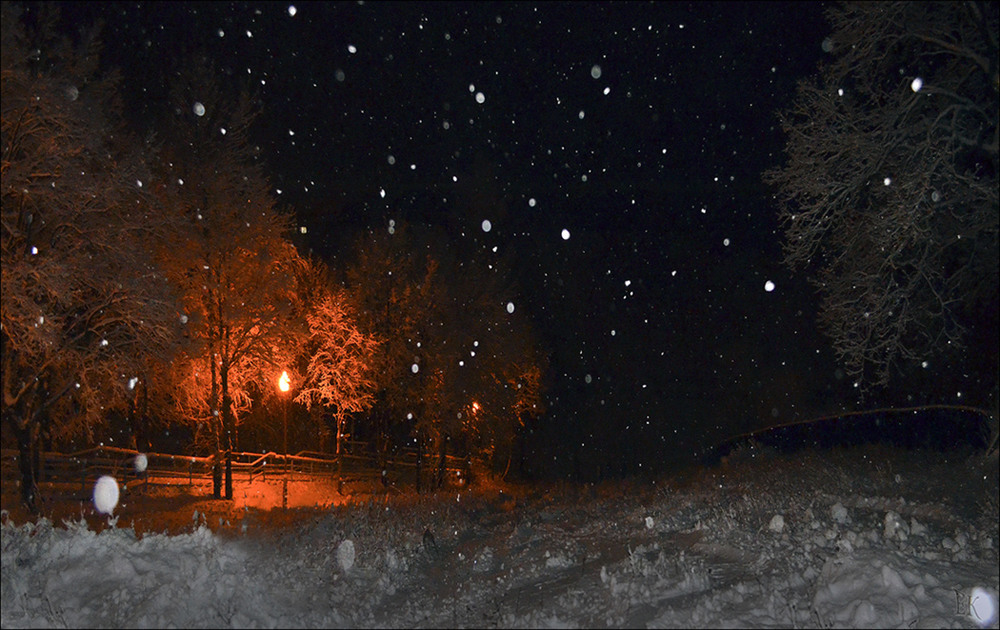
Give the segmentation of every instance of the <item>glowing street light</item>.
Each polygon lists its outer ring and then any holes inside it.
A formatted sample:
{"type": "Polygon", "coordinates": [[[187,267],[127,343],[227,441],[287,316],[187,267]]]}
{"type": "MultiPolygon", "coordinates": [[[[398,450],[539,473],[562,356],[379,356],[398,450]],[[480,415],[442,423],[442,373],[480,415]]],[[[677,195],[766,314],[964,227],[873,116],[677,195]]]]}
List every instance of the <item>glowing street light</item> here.
{"type": "MultiPolygon", "coordinates": [[[[289,471],[289,467],[287,443],[287,429],[288,403],[286,402],[284,406],[283,439],[283,447],[284,461],[286,470],[283,476],[283,508],[287,510],[287,482],[289,471]]],[[[281,393],[287,393],[290,389],[290,380],[287,371],[283,371],[281,376],[278,381],[278,387],[281,393]]]]}

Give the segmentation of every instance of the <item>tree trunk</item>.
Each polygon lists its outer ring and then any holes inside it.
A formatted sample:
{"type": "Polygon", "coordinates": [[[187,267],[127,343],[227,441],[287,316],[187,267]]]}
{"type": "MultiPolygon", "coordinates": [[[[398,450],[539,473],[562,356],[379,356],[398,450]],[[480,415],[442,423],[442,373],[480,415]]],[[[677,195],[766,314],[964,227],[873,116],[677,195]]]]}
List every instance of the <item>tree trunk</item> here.
{"type": "Polygon", "coordinates": [[[221,498],[222,477],[221,472],[221,433],[219,425],[218,404],[219,387],[216,368],[214,346],[210,345],[209,349],[211,381],[211,390],[209,404],[210,423],[215,437],[215,452],[213,458],[212,476],[213,480],[213,496],[216,500],[221,498]]]}
{"type": "Polygon", "coordinates": [[[146,391],[146,384],[144,378],[135,386],[139,388],[131,402],[128,410],[129,418],[128,418],[135,449],[140,452],[148,452],[150,448],[148,437],[147,425],[148,417],[148,395],[146,391]]]}
{"type": "Polygon", "coordinates": [[[339,457],[340,453],[342,432],[343,419],[338,412],[336,419],[336,424],[337,428],[336,439],[336,453],[339,457]]]}
{"type": "Polygon", "coordinates": [[[223,435],[223,446],[225,453],[225,500],[232,500],[233,496],[232,461],[233,438],[232,431],[234,421],[232,415],[231,402],[228,389],[228,362],[224,360],[220,368],[220,379],[222,395],[221,411],[223,435]]]}
{"type": "Polygon", "coordinates": [[[421,477],[423,453],[423,438],[418,434],[417,439],[417,449],[416,472],[416,491],[419,495],[421,491],[421,477]]]}
{"type": "Polygon", "coordinates": [[[21,476],[21,499],[32,515],[38,513],[36,501],[37,489],[35,470],[32,460],[32,444],[30,427],[21,428],[18,422],[11,416],[6,417],[8,424],[15,436],[18,447],[18,463],[21,476]]]}
{"type": "Polygon", "coordinates": [[[444,482],[446,461],[448,437],[446,433],[440,437],[440,444],[438,468],[437,477],[435,485],[436,490],[442,488],[444,482]]]}

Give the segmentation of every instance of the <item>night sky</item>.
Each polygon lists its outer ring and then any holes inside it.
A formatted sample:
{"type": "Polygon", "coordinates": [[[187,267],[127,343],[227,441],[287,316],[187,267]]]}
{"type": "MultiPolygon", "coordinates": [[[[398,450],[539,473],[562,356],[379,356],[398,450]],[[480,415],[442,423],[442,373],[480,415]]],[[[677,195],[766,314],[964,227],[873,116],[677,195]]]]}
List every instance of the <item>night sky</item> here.
{"type": "Polygon", "coordinates": [[[551,361],[547,412],[538,442],[570,444],[554,456],[555,466],[597,466],[595,454],[613,444],[632,453],[631,468],[685,455],[735,432],[851,408],[857,401],[850,383],[840,377],[829,344],[815,329],[816,297],[804,278],[783,268],[776,207],[761,180],[762,170],[781,164],[783,140],[774,112],[790,105],[796,81],[816,71],[828,29],[819,3],[360,3],[219,3],[61,4],[68,24],[105,19],[105,63],[121,68],[129,120],[150,129],[167,96],[167,82],[195,53],[205,53],[220,68],[255,81],[265,109],[256,131],[275,193],[308,231],[300,245],[338,266],[358,237],[396,220],[440,226],[484,257],[510,256],[521,295],[517,308],[530,313],[551,361]]]}

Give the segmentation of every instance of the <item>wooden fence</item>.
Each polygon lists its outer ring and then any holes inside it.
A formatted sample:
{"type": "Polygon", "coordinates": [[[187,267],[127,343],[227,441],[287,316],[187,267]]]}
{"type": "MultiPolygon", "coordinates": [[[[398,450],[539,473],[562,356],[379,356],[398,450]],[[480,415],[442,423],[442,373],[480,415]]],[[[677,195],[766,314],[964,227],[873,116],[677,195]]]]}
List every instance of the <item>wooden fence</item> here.
{"type": "MultiPolygon", "coordinates": [[[[214,458],[156,453],[140,453],[136,450],[107,446],[100,446],[72,453],[44,452],[38,482],[79,483],[81,490],[87,490],[101,475],[111,475],[127,486],[146,482],[152,477],[191,484],[198,480],[211,479],[214,458]],[[145,457],[145,468],[136,465],[141,455],[145,457]]],[[[233,477],[247,480],[320,477],[339,479],[341,483],[355,481],[374,481],[387,476],[394,485],[416,483],[417,454],[415,449],[409,449],[392,457],[383,470],[374,457],[366,453],[368,447],[363,443],[350,443],[341,455],[304,451],[291,455],[271,453],[232,452],[233,477]]],[[[4,481],[20,479],[17,449],[3,449],[0,453],[0,467],[4,481]]],[[[462,484],[470,466],[462,458],[447,456],[445,468],[448,484],[462,484]]],[[[427,483],[437,471],[438,458],[425,456],[421,475],[427,483]]]]}

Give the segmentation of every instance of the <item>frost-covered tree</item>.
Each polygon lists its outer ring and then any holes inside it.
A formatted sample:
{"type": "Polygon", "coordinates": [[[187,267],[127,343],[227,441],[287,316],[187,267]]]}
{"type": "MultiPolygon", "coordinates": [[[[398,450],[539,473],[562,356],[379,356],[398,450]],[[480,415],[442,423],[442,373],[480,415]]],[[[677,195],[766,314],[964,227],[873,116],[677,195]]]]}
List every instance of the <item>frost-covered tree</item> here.
{"type": "MultiPolygon", "coordinates": [[[[378,344],[374,338],[359,329],[349,299],[328,280],[329,274],[318,272],[316,285],[303,306],[309,333],[308,342],[302,347],[305,364],[305,380],[295,399],[309,409],[317,405],[333,412],[336,429],[336,453],[340,453],[345,421],[348,415],[364,411],[373,404],[375,383],[374,365],[378,344]]],[[[313,262],[312,267],[321,267],[321,263],[313,262]]]]}
{"type": "Polygon", "coordinates": [[[863,388],[885,386],[891,377],[935,357],[956,356],[954,351],[965,343],[975,350],[960,359],[964,363],[980,356],[992,382],[983,384],[983,390],[995,389],[997,360],[998,248],[998,4],[983,2],[862,2],[833,6],[827,11],[834,33],[823,43],[830,56],[817,76],[801,83],[792,107],[779,116],[787,139],[787,166],[767,172],[765,179],[776,187],[785,234],[785,260],[792,268],[808,270],[822,299],[819,320],[850,376],[863,388]]]}
{"type": "MultiPolygon", "coordinates": [[[[187,229],[177,240],[164,243],[161,253],[182,296],[190,334],[196,345],[176,366],[188,418],[206,435],[219,460],[225,460],[225,498],[232,499],[232,452],[240,412],[249,406],[253,392],[273,389],[275,367],[292,361],[292,350],[305,333],[297,317],[297,281],[304,265],[289,237],[292,229],[291,216],[278,209],[249,136],[250,127],[259,110],[254,99],[245,90],[235,97],[225,92],[218,72],[195,59],[186,65],[171,89],[171,107],[163,162],[170,184],[163,192],[165,202],[187,217],[187,229]]],[[[218,497],[221,483],[217,467],[215,492],[218,497]]]]}
{"type": "Polygon", "coordinates": [[[59,444],[79,435],[92,439],[111,408],[126,408],[148,360],[168,361],[180,338],[177,306],[152,252],[171,229],[170,215],[147,193],[154,183],[146,169],[143,146],[121,129],[117,74],[99,74],[97,30],[83,32],[79,47],[55,34],[56,13],[43,4],[31,21],[23,21],[15,4],[3,3],[0,127],[2,218],[2,409],[5,438],[12,433],[18,445],[24,501],[33,509],[40,442],[59,444]]]}

